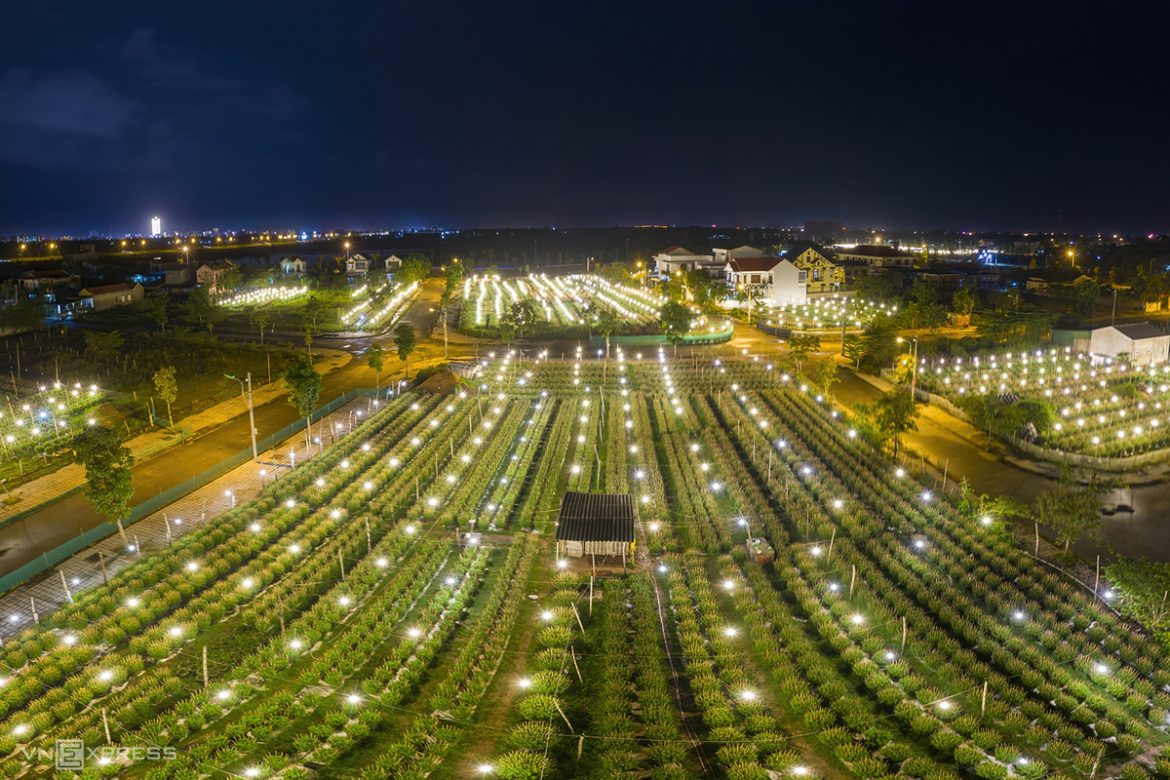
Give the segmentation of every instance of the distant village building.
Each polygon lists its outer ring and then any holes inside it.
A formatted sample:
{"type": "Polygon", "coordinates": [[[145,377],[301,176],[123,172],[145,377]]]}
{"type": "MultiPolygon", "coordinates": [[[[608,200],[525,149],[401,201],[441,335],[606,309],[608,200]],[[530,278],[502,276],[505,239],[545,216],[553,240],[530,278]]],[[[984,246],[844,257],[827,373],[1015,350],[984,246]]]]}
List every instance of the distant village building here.
{"type": "Polygon", "coordinates": [[[1128,356],[1129,362],[1135,366],[1145,366],[1166,363],[1170,354],[1170,335],[1148,322],[1108,326],[1092,329],[1089,341],[1089,351],[1094,358],[1116,358],[1122,355],[1128,356]]]}
{"type": "Polygon", "coordinates": [[[78,282],[77,277],[63,270],[57,269],[47,269],[38,271],[27,271],[21,274],[17,280],[20,287],[26,291],[39,291],[66,286],[78,282]]]}
{"type": "Polygon", "coordinates": [[[772,307],[804,303],[807,299],[807,274],[785,258],[770,256],[736,258],[730,259],[724,269],[729,291],[749,291],[754,302],[763,302],[772,307]]]}
{"type": "Polygon", "coordinates": [[[832,260],[826,250],[812,243],[799,243],[788,248],[781,253],[784,258],[789,260],[799,269],[806,273],[806,289],[809,294],[839,291],[845,282],[845,270],[832,260]]]}
{"type": "Polygon", "coordinates": [[[658,276],[663,277],[677,273],[685,273],[695,270],[703,270],[710,274],[713,269],[718,270],[724,264],[718,264],[711,254],[698,254],[680,246],[671,246],[653,256],[654,270],[658,276]]]}
{"type": "Polygon", "coordinates": [[[893,247],[881,245],[858,245],[851,248],[834,250],[836,257],[842,263],[858,262],[871,267],[884,268],[909,268],[913,266],[916,257],[913,253],[893,247]]]}
{"type": "Polygon", "coordinates": [[[88,287],[80,291],[80,307],[94,311],[102,311],[120,306],[129,305],[143,300],[144,290],[141,284],[124,282],[113,284],[88,287]]]}
{"type": "Polygon", "coordinates": [[[624,562],[627,553],[632,555],[635,538],[633,504],[628,494],[595,494],[569,491],[563,496],[555,534],[558,557],[607,556],[622,556],[624,562]]]}
{"type": "Polygon", "coordinates": [[[346,273],[356,275],[367,275],[371,267],[370,260],[360,253],[354,253],[346,260],[346,273]]]}
{"type": "Polygon", "coordinates": [[[223,284],[223,278],[228,270],[236,266],[231,260],[216,260],[199,266],[195,273],[196,282],[207,290],[210,295],[214,296],[224,291],[223,284]]]}
{"type": "Polygon", "coordinates": [[[286,257],[281,260],[280,264],[281,272],[287,275],[303,276],[307,271],[307,263],[302,257],[286,257]]]}

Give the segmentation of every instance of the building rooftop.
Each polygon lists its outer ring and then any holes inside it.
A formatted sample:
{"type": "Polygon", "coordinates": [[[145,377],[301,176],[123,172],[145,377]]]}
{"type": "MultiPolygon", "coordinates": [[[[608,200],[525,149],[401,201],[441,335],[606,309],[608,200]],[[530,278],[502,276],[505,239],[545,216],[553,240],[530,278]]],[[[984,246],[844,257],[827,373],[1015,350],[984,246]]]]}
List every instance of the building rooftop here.
{"type": "Polygon", "coordinates": [[[1135,323],[1107,326],[1115,329],[1130,339],[1137,340],[1150,338],[1165,337],[1167,333],[1148,322],[1135,323]]]}
{"type": "Polygon", "coordinates": [[[765,272],[771,270],[781,263],[785,261],[785,258],[770,256],[762,256],[758,257],[748,257],[734,258],[727,262],[732,271],[737,273],[752,272],[765,272]]]}
{"type": "Polygon", "coordinates": [[[634,542],[634,517],[633,504],[628,494],[603,494],[568,491],[563,495],[556,531],[556,539],[568,541],[613,541],[634,542]]]}

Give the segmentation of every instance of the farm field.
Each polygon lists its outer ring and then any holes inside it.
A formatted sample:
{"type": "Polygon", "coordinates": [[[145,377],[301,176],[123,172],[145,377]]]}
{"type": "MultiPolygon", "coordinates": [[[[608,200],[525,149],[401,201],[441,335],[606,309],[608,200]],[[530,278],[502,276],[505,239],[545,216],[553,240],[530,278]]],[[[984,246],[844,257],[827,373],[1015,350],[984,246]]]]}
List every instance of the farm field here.
{"type": "Polygon", "coordinates": [[[531,274],[522,278],[502,279],[497,276],[475,275],[464,280],[462,288],[463,304],[460,321],[461,330],[491,334],[499,332],[501,321],[512,305],[525,300],[530,303],[537,318],[532,331],[546,337],[557,335],[565,337],[587,333],[595,325],[597,315],[603,311],[609,312],[618,322],[616,332],[629,333],[653,333],[659,330],[659,310],[665,301],[657,294],[631,286],[613,283],[596,275],[578,275],[549,276],[545,274],[531,274]]]}
{"type": "Polygon", "coordinates": [[[919,359],[919,385],[969,409],[974,398],[999,407],[1025,402],[1042,413],[1027,416],[1039,434],[1037,443],[1056,450],[1099,456],[1127,456],[1168,447],[1170,437],[1170,366],[1134,367],[1123,361],[1092,362],[1087,355],[1075,354],[1068,347],[947,359],[919,359]]]}
{"type": "Polygon", "coordinates": [[[613,357],[549,361],[500,352],[486,358],[479,379],[444,397],[402,394],[336,445],[266,488],[264,494],[131,567],[0,646],[0,775],[37,777],[55,773],[35,752],[68,738],[98,749],[85,776],[300,778],[660,778],[889,777],[943,778],[1144,777],[1170,769],[1170,671],[1164,651],[1097,597],[1016,547],[1004,519],[968,507],[854,437],[845,417],[755,356],[722,361],[616,350],[613,357]],[[635,555],[591,573],[588,561],[556,558],[553,536],[557,508],[565,489],[629,493],[639,513],[635,555]],[[745,542],[769,542],[775,561],[752,561],[745,542]],[[152,747],[155,753],[100,750],[108,745],[152,747]]]}
{"type": "Polygon", "coordinates": [[[788,304],[782,307],[768,307],[760,306],[757,315],[764,322],[772,326],[802,331],[817,330],[841,330],[843,320],[847,330],[860,331],[877,319],[891,316],[897,312],[897,305],[873,302],[857,298],[834,295],[810,300],[802,304],[788,304]]]}

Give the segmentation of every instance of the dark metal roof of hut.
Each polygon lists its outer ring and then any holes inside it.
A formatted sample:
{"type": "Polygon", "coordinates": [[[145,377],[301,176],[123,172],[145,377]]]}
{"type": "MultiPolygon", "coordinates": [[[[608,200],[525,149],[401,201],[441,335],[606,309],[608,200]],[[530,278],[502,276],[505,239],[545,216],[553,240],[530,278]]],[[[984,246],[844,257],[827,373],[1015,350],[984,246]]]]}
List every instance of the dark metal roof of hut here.
{"type": "Polygon", "coordinates": [[[633,504],[628,494],[595,494],[569,491],[563,496],[556,532],[556,539],[570,541],[615,541],[634,542],[634,519],[633,504]]]}

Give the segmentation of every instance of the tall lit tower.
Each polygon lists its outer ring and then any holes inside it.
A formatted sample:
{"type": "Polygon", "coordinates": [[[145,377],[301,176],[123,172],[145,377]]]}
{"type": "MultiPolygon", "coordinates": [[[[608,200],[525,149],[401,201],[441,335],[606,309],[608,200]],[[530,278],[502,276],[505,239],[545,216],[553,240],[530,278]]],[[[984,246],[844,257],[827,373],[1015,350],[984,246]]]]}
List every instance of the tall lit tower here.
{"type": "Polygon", "coordinates": [[[157,216],[153,216],[151,219],[151,234],[154,238],[160,236],[162,232],[161,227],[161,218],[157,216]]]}

